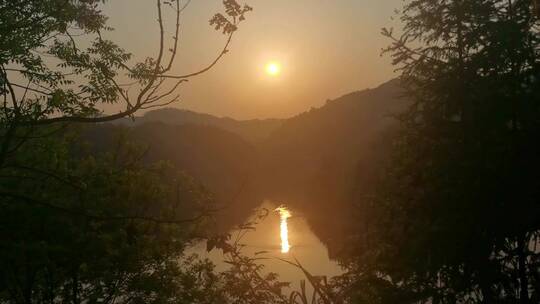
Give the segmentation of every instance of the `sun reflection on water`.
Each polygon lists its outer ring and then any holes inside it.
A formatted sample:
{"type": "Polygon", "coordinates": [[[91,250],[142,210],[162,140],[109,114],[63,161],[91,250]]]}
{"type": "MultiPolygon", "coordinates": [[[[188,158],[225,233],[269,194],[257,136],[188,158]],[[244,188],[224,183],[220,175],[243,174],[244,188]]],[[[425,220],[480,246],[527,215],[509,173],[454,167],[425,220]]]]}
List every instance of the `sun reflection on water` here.
{"type": "Polygon", "coordinates": [[[275,211],[279,212],[280,218],[280,228],[281,248],[281,252],[284,253],[288,253],[291,247],[289,243],[288,232],[288,228],[287,219],[291,217],[290,211],[283,205],[275,209],[275,211]]]}

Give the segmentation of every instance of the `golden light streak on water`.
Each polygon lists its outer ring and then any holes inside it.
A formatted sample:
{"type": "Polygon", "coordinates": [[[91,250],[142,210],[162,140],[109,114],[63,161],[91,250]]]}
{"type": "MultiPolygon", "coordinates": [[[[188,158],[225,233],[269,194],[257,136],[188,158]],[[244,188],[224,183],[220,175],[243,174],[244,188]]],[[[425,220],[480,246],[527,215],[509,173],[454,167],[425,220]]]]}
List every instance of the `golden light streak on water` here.
{"type": "Polygon", "coordinates": [[[282,206],[279,207],[274,210],[280,213],[280,228],[281,248],[281,252],[284,253],[288,253],[291,247],[289,243],[288,234],[288,228],[287,219],[291,217],[291,213],[290,212],[286,207],[282,206]]]}

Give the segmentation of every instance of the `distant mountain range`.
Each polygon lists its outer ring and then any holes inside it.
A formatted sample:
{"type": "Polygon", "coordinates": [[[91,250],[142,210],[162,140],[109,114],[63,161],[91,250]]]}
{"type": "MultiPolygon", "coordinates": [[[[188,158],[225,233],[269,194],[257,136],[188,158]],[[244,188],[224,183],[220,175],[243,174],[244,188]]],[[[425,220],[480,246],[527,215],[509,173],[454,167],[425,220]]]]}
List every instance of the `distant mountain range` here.
{"type": "Polygon", "coordinates": [[[351,217],[352,206],[372,191],[374,182],[387,157],[392,137],[398,126],[395,116],[403,111],[409,103],[405,98],[397,80],[393,80],[376,88],[354,92],[328,102],[320,108],[315,108],[288,119],[247,120],[242,121],[175,109],[163,109],[149,112],[133,121],[123,120],[112,125],[103,125],[99,134],[108,134],[111,128],[127,128],[137,141],[148,145],[149,151],[147,157],[148,161],[165,160],[171,161],[179,170],[183,170],[203,183],[222,201],[234,200],[236,204],[228,213],[227,218],[236,218],[246,215],[266,197],[295,206],[305,213],[311,226],[321,239],[336,251],[343,239],[335,237],[345,235],[347,229],[353,229],[345,219],[351,217]]]}
{"type": "Polygon", "coordinates": [[[261,142],[266,138],[276,129],[280,127],[283,122],[281,119],[267,119],[261,120],[257,119],[249,120],[237,120],[226,117],[218,117],[207,114],[198,113],[187,110],[171,108],[166,108],[148,112],[134,120],[128,119],[121,119],[115,123],[130,126],[140,125],[151,122],[158,122],[171,125],[188,125],[211,126],[219,128],[237,134],[246,140],[252,142],[261,142]]]}

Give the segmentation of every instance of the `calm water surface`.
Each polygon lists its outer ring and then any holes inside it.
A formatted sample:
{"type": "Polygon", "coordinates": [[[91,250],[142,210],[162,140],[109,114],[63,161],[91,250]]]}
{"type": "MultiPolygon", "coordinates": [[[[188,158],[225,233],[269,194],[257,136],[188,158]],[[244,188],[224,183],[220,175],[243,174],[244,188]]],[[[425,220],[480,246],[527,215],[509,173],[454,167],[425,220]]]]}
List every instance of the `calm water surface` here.
{"type": "MultiPolygon", "coordinates": [[[[296,214],[294,210],[290,210],[291,217],[287,218],[288,243],[290,247],[288,252],[282,252],[283,223],[279,212],[273,211],[282,204],[267,201],[262,204],[260,208],[265,208],[270,211],[267,217],[255,225],[256,230],[247,232],[240,243],[247,245],[243,251],[246,255],[252,255],[256,252],[267,251],[263,256],[270,259],[261,261],[267,272],[274,272],[279,274],[281,281],[291,282],[291,287],[298,288],[300,280],[305,279],[304,275],[296,268],[285,263],[277,258],[294,261],[294,257],[314,275],[325,275],[330,277],[344,273],[341,267],[334,261],[330,260],[327,249],[310,229],[304,218],[296,214]]],[[[229,265],[224,263],[221,251],[217,250],[206,252],[206,243],[201,243],[190,249],[187,253],[195,253],[204,258],[208,258],[216,264],[218,270],[225,270],[229,265]]]]}

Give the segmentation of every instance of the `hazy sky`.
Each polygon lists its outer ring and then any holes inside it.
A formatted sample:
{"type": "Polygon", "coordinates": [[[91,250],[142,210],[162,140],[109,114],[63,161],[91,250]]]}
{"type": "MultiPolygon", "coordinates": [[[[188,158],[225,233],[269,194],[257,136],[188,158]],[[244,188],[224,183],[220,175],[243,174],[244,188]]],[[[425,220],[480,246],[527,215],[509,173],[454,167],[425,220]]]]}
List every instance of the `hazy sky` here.
{"type": "MultiPolygon", "coordinates": [[[[230,51],[214,69],[192,80],[181,88],[182,101],[174,106],[221,116],[228,116],[241,119],[276,117],[288,117],[321,105],[328,99],[332,99],[353,91],[375,86],[394,77],[389,58],[380,56],[380,50],[389,43],[379,32],[382,27],[395,25],[391,19],[396,8],[400,8],[403,0],[244,0],[255,9],[249,15],[234,38],[230,51]],[[264,65],[271,60],[280,61],[283,72],[277,77],[270,77],[264,73],[264,65]]],[[[110,18],[110,23],[116,30],[108,36],[138,57],[155,56],[157,47],[158,29],[156,22],[155,0],[112,0],[105,5],[104,10],[110,18]]],[[[210,27],[207,22],[214,13],[222,10],[222,0],[194,0],[183,15],[180,53],[181,57],[175,66],[175,72],[184,74],[202,67],[218,54],[224,42],[225,37],[210,27]]],[[[173,35],[173,28],[169,26],[169,37],[173,35]]]]}

